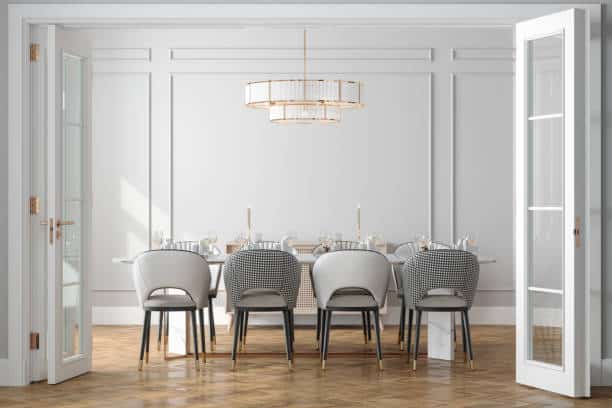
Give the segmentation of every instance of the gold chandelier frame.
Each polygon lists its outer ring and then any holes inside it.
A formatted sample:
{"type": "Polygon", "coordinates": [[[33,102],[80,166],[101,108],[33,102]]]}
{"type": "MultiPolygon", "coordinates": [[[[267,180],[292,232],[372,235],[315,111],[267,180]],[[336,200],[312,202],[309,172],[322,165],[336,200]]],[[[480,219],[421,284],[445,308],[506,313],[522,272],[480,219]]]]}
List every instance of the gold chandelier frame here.
{"type": "Polygon", "coordinates": [[[334,79],[307,79],[306,29],[304,30],[303,39],[303,79],[285,79],[252,81],[245,84],[245,105],[251,108],[268,109],[270,113],[270,121],[274,123],[336,123],[340,121],[340,109],[360,108],[364,106],[361,100],[361,81],[334,79]],[[293,83],[292,92],[302,87],[302,99],[277,99],[273,97],[273,88],[282,88],[289,83],[293,83]],[[309,88],[314,93],[325,94],[326,98],[307,98],[309,88]],[[347,91],[343,96],[343,87],[350,87],[351,95],[347,98],[347,91]],[[287,107],[296,108],[292,115],[287,116],[287,107]],[[337,97],[331,97],[329,91],[337,88],[337,97]],[[258,98],[252,97],[255,92],[259,94],[258,98]],[[281,112],[277,109],[282,107],[282,116],[278,116],[281,112]],[[303,107],[303,112],[299,112],[299,106],[303,107]]]}

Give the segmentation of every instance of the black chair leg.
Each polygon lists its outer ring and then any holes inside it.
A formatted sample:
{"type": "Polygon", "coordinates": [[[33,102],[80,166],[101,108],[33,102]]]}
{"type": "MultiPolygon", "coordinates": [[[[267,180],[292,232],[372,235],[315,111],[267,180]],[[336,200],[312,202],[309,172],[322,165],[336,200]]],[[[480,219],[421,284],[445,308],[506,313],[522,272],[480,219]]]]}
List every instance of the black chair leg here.
{"type": "Polygon", "coordinates": [[[462,341],[464,357],[464,362],[467,362],[467,341],[465,327],[465,319],[462,311],[461,316],[461,323],[462,337],[462,341]]]}
{"type": "Polygon", "coordinates": [[[405,303],[403,299],[402,300],[402,301],[400,313],[399,330],[398,335],[398,342],[400,351],[403,351],[404,347],[405,331],[405,324],[406,314],[405,303]]]}
{"type": "Polygon", "coordinates": [[[292,368],[293,358],[291,333],[290,312],[287,310],[282,311],[283,317],[283,325],[285,334],[286,352],[288,363],[289,368],[292,368]]]}
{"type": "Polygon", "coordinates": [[[151,316],[152,312],[147,312],[149,313],[147,325],[146,342],[145,348],[146,346],[145,353],[145,363],[148,364],[149,362],[149,356],[150,342],[151,322],[151,316]]]}
{"type": "Polygon", "coordinates": [[[216,344],[216,331],[215,327],[214,318],[213,298],[209,298],[208,301],[209,327],[210,337],[210,345],[211,351],[214,351],[216,344]]]}
{"type": "Polygon", "coordinates": [[[379,312],[378,308],[373,310],[374,318],[374,322],[375,328],[374,326],[376,337],[376,351],[379,369],[383,371],[383,357],[381,340],[380,331],[380,321],[379,312]]]}
{"type": "Polygon", "coordinates": [[[165,315],[164,320],[165,327],[164,330],[164,341],[163,339],[164,345],[163,344],[164,349],[164,357],[168,356],[167,355],[168,341],[169,336],[170,314],[169,312],[164,312],[165,315]]]}
{"type": "Polygon", "coordinates": [[[320,308],[317,308],[316,327],[315,325],[316,333],[316,342],[315,349],[319,349],[321,325],[321,317],[322,313],[320,308]]]}
{"type": "Polygon", "coordinates": [[[420,334],[422,311],[418,310],[416,312],[416,323],[415,344],[414,350],[413,365],[413,370],[416,370],[418,355],[419,350],[420,334]]]}
{"type": "Polygon", "coordinates": [[[148,320],[150,315],[150,311],[145,311],[142,333],[141,346],[139,359],[138,370],[142,371],[144,356],[146,346],[148,327],[148,320]]]}
{"type": "Polygon", "coordinates": [[[472,345],[469,320],[468,315],[468,313],[466,309],[465,311],[463,311],[465,329],[467,341],[467,347],[469,359],[469,364],[470,368],[474,368],[472,345]]]}
{"type": "Polygon", "coordinates": [[[289,310],[290,327],[291,341],[292,349],[295,342],[295,321],[294,312],[293,310],[289,310]]]}
{"type": "Polygon", "coordinates": [[[407,333],[408,331],[407,337],[406,348],[408,356],[408,361],[410,361],[411,346],[412,348],[411,342],[413,321],[413,317],[414,313],[413,309],[409,309],[408,312],[408,324],[407,333]]]}
{"type": "Polygon", "coordinates": [[[203,309],[199,309],[200,330],[201,340],[201,351],[202,363],[205,364],[206,362],[206,350],[205,343],[206,343],[205,339],[206,335],[205,334],[205,328],[204,313],[203,309]]]}
{"type": "Polygon", "coordinates": [[[324,339],[323,354],[322,369],[326,369],[326,363],[328,355],[329,342],[330,338],[330,330],[332,315],[332,310],[328,310],[324,312],[326,314],[325,319],[324,339]]]}
{"type": "Polygon", "coordinates": [[[239,331],[240,331],[241,322],[240,321],[242,317],[242,311],[235,310],[234,325],[233,344],[231,357],[232,361],[232,369],[235,369],[236,365],[236,358],[238,343],[240,335],[239,331]]]}
{"type": "Polygon", "coordinates": [[[193,335],[194,354],[196,371],[200,370],[199,358],[198,341],[198,333],[197,335],[198,330],[197,327],[196,310],[193,310],[189,313],[191,313],[191,323],[193,335]]]}
{"type": "Polygon", "coordinates": [[[163,327],[163,322],[164,312],[160,310],[159,315],[158,333],[157,344],[157,351],[159,351],[161,350],[161,346],[163,327]]]}
{"type": "Polygon", "coordinates": [[[320,357],[322,363],[324,356],[325,332],[327,318],[327,314],[326,310],[322,310],[321,313],[321,325],[320,329],[321,333],[320,344],[320,357]]]}
{"type": "Polygon", "coordinates": [[[367,324],[366,312],[362,311],[361,313],[362,317],[362,326],[364,338],[364,344],[368,344],[367,324]]]}
{"type": "Polygon", "coordinates": [[[241,336],[241,342],[242,340],[241,347],[241,351],[245,349],[246,349],[246,339],[248,327],[249,312],[245,310],[242,323],[241,336]]]}
{"type": "Polygon", "coordinates": [[[366,311],[366,315],[367,331],[368,342],[371,342],[372,338],[371,323],[371,319],[370,312],[368,311],[366,311]]]}

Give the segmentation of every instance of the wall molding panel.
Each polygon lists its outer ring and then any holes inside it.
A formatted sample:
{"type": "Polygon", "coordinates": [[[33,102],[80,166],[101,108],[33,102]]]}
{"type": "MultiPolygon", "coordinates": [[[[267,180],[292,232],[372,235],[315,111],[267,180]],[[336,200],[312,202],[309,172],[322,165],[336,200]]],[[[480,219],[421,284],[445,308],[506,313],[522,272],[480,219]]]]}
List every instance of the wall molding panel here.
{"type": "Polygon", "coordinates": [[[91,50],[91,57],[93,61],[124,61],[128,62],[139,61],[151,61],[151,48],[95,48],[91,50]]]}
{"type": "MultiPolygon", "coordinates": [[[[288,48],[263,48],[259,47],[245,48],[170,48],[170,61],[246,61],[250,62],[263,61],[303,61],[303,51],[302,47],[288,48]]],[[[395,48],[391,47],[371,48],[354,47],[334,48],[309,48],[307,50],[308,61],[368,61],[433,61],[433,48],[395,48]]]]}
{"type": "Polygon", "coordinates": [[[463,47],[461,48],[451,48],[450,57],[452,61],[515,61],[515,48],[469,48],[463,47]]]}

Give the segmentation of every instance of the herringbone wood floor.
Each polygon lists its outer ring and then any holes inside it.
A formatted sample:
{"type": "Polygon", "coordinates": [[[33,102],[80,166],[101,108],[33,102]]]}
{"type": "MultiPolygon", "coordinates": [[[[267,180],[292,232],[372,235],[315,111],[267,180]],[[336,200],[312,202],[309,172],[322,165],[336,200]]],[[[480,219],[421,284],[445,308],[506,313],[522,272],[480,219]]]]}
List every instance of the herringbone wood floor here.
{"type": "MultiPolygon", "coordinates": [[[[473,330],[476,367],[473,371],[464,366],[461,351],[454,363],[426,359],[422,355],[417,373],[412,372],[404,354],[397,356],[396,328],[388,326],[383,335],[386,354],[384,372],[378,372],[374,356],[330,354],[327,371],[322,372],[315,354],[297,354],[294,370],[289,371],[283,355],[241,356],[237,371],[231,371],[229,356],[210,356],[207,365],[199,374],[195,371],[192,359],[164,361],[152,341],[151,363],[141,372],[136,371],[139,336],[139,327],[107,327],[94,328],[94,365],[91,373],[56,386],[39,383],[29,387],[0,389],[0,406],[37,407],[127,407],[196,406],[269,408],[280,407],[444,407],[612,407],[612,388],[598,388],[591,400],[574,400],[517,385],[514,381],[514,329],[510,327],[474,326],[473,330]]],[[[249,330],[247,352],[283,352],[282,331],[275,328],[254,328],[249,330]]],[[[330,353],[348,351],[359,353],[373,349],[373,345],[363,345],[361,328],[343,329],[337,328],[332,331],[330,353]]],[[[297,328],[297,352],[313,352],[313,328],[297,328]]],[[[217,352],[229,351],[231,338],[219,327],[217,352]]],[[[422,333],[422,348],[425,344],[426,333],[422,333]]]]}

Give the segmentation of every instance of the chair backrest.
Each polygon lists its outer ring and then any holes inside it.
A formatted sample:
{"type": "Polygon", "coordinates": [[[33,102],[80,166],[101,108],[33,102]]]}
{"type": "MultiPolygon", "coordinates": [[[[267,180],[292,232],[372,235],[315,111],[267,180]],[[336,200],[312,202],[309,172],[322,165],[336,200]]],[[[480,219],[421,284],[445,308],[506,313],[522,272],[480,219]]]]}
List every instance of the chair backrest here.
{"type": "Polygon", "coordinates": [[[207,261],[200,255],[191,251],[165,249],[145,251],[135,258],[132,270],[134,283],[140,305],[143,306],[144,302],[150,297],[153,292],[159,289],[167,289],[171,288],[183,290],[191,297],[198,308],[204,308],[208,303],[208,294],[210,286],[211,275],[207,261]]]}
{"type": "Polygon", "coordinates": [[[336,240],[332,242],[330,251],[336,251],[352,249],[360,249],[361,247],[361,243],[357,241],[341,240],[336,240]]]}
{"type": "Polygon", "coordinates": [[[356,249],[330,252],[320,256],[316,261],[313,267],[313,275],[314,285],[317,296],[317,303],[320,308],[325,308],[328,302],[337,290],[352,288],[364,289],[371,294],[380,307],[384,306],[391,270],[391,266],[385,256],[377,251],[356,249]]]}
{"type": "Polygon", "coordinates": [[[447,249],[451,249],[451,245],[445,243],[432,241],[430,244],[428,249],[431,250],[447,249]]]}
{"type": "Polygon", "coordinates": [[[244,291],[250,289],[273,289],[283,296],[290,308],[295,307],[300,284],[300,270],[296,256],[284,251],[265,249],[248,249],[239,251],[229,257],[226,261],[224,269],[224,281],[229,294],[232,307],[239,302],[244,291]]]}
{"type": "Polygon", "coordinates": [[[281,248],[280,242],[274,241],[256,241],[252,242],[248,242],[240,249],[243,250],[264,249],[273,250],[277,250],[281,248]]]}
{"type": "Polygon", "coordinates": [[[398,245],[394,252],[394,254],[401,258],[405,260],[413,256],[418,252],[418,248],[414,242],[405,242],[398,245]]]}
{"type": "Polygon", "coordinates": [[[402,277],[405,302],[407,306],[414,306],[422,300],[431,289],[451,289],[457,291],[466,300],[468,307],[472,305],[479,277],[479,264],[475,254],[462,250],[440,249],[420,252],[406,261],[402,270],[402,277]]]}

